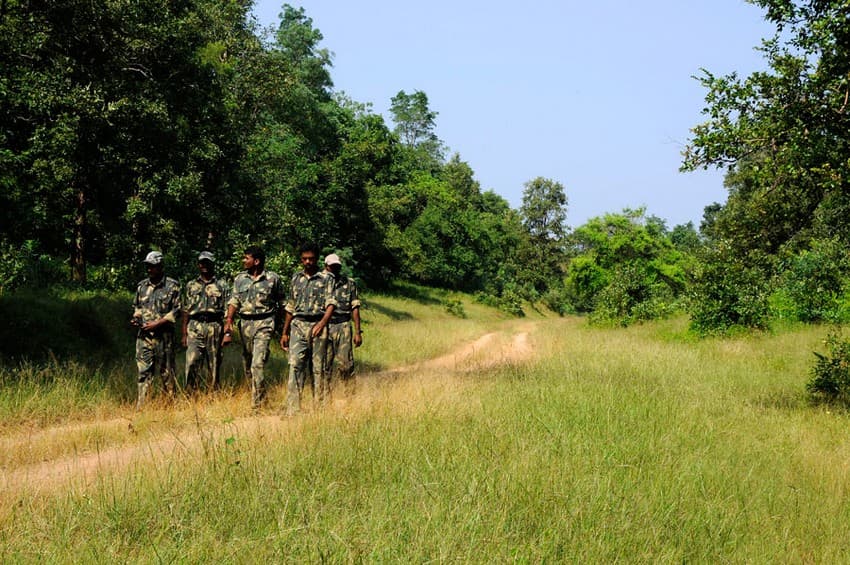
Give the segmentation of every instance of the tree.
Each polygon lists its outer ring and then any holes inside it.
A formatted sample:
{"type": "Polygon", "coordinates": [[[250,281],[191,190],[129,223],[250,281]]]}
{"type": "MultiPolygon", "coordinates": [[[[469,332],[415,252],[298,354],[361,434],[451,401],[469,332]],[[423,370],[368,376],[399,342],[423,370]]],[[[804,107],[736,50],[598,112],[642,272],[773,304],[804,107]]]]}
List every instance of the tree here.
{"type": "Polygon", "coordinates": [[[850,242],[850,223],[845,221],[850,208],[850,114],[848,74],[850,70],[850,6],[842,0],[754,0],[766,10],[766,19],[774,24],[777,32],[761,46],[770,70],[757,72],[743,79],[734,73],[721,77],[704,70],[699,80],[707,89],[705,114],[709,119],[693,129],[693,136],[685,150],[682,168],[728,167],[727,185],[730,190],[728,203],[713,216],[712,232],[730,242],[733,252],[742,255],[752,250],[774,254],[784,245],[803,247],[810,238],[839,236],[844,243],[850,242]]]}
{"type": "Polygon", "coordinates": [[[192,226],[203,232],[221,218],[218,195],[225,193],[237,151],[226,133],[232,129],[221,98],[223,60],[232,46],[250,35],[245,23],[247,5],[201,0],[165,4],[148,0],[133,3],[69,0],[54,2],[36,0],[28,2],[4,1],[0,32],[3,72],[0,81],[0,129],[5,137],[0,167],[3,185],[17,188],[2,195],[14,212],[3,234],[11,240],[37,239],[46,251],[68,256],[73,280],[86,282],[88,262],[111,256],[126,257],[155,242],[164,248],[186,238],[181,228],[192,226]]]}
{"type": "Polygon", "coordinates": [[[643,207],[594,218],[574,230],[567,239],[572,257],[566,279],[567,293],[578,311],[597,311],[596,316],[624,324],[665,314],[674,300],[685,289],[685,275],[686,257],[674,247],[662,220],[654,216],[647,216],[643,207]]]}
{"type": "Polygon", "coordinates": [[[567,198],[562,184],[553,180],[538,177],[525,183],[520,210],[524,225],[531,237],[541,242],[560,242],[564,237],[566,232],[567,198]]]}
{"type": "Polygon", "coordinates": [[[474,177],[474,172],[467,162],[462,161],[459,154],[455,153],[447,163],[441,169],[439,176],[446,181],[453,192],[457,195],[462,206],[479,207],[481,203],[481,191],[480,184],[474,177]]]}
{"type": "Polygon", "coordinates": [[[402,89],[391,100],[390,112],[395,124],[395,132],[399,137],[401,142],[410,150],[411,164],[414,168],[431,172],[437,171],[443,160],[444,151],[443,144],[435,134],[437,112],[433,111],[429,108],[429,101],[426,93],[418,90],[409,95],[402,89]]]}

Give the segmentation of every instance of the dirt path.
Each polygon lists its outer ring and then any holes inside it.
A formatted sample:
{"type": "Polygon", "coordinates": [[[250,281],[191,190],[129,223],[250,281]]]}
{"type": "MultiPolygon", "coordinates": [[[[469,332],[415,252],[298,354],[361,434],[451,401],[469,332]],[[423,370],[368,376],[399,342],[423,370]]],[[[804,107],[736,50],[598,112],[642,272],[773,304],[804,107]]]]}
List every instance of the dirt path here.
{"type": "MultiPolygon", "coordinates": [[[[137,434],[132,419],[121,418],[63,425],[0,437],[0,453],[15,453],[17,449],[34,451],[29,457],[37,461],[5,470],[0,476],[0,492],[7,494],[5,502],[12,502],[15,493],[46,494],[63,485],[81,487],[90,486],[106,473],[113,473],[132,468],[133,464],[165,463],[176,458],[189,458],[202,456],[205,442],[219,442],[234,436],[252,438],[296,423],[274,414],[213,421],[195,421],[193,425],[182,425],[142,437],[137,434]],[[83,447],[78,454],[54,456],[46,446],[63,442],[64,438],[88,435],[104,438],[102,447],[95,441],[95,448],[83,447]],[[38,455],[41,447],[45,455],[38,455]]],[[[535,325],[529,322],[511,334],[489,333],[449,354],[423,362],[393,369],[391,373],[401,375],[474,371],[526,360],[534,353],[529,337],[535,325]]],[[[378,374],[364,374],[363,379],[378,378],[378,374]]]]}
{"type": "Polygon", "coordinates": [[[532,351],[529,339],[529,333],[533,328],[533,324],[525,324],[517,333],[507,336],[495,332],[486,334],[474,341],[446,355],[420,363],[399,368],[395,371],[410,372],[419,370],[432,371],[438,370],[461,371],[470,371],[493,367],[498,365],[518,362],[528,358],[532,351]]]}

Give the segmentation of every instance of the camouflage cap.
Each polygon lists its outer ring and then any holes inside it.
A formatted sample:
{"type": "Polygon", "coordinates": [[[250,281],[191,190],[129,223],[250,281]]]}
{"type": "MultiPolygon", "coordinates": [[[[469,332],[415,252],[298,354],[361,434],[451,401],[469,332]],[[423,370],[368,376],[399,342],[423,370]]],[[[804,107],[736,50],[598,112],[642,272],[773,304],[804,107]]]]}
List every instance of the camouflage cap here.
{"type": "Polygon", "coordinates": [[[338,255],[334,253],[331,253],[325,257],[325,262],[324,260],[325,265],[335,265],[333,264],[341,265],[341,261],[338,255]]]}
{"type": "Polygon", "coordinates": [[[198,262],[206,260],[214,263],[215,261],[214,255],[211,252],[207,251],[202,251],[198,256],[198,262]]]}
{"type": "Polygon", "coordinates": [[[157,251],[150,251],[146,256],[143,262],[152,265],[157,265],[161,264],[163,260],[163,256],[161,252],[157,251]]]}

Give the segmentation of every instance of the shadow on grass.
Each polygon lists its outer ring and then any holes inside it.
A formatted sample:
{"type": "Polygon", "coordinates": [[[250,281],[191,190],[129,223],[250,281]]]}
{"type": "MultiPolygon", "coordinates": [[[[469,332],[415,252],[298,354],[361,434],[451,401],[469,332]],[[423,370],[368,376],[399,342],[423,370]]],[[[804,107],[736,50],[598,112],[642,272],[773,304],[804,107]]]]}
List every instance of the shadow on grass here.
{"type": "Polygon", "coordinates": [[[407,298],[423,304],[432,305],[441,305],[442,299],[439,295],[445,293],[437,289],[422,287],[410,283],[402,282],[393,282],[385,292],[387,295],[407,298]]]}
{"type": "Polygon", "coordinates": [[[135,330],[127,324],[131,314],[131,298],[127,295],[100,293],[57,295],[47,292],[40,294],[26,292],[0,296],[0,309],[11,323],[0,325],[0,361],[16,363],[26,360],[34,362],[49,360],[75,360],[87,363],[102,363],[115,360],[134,346],[135,330]]]}
{"type": "Polygon", "coordinates": [[[373,302],[369,302],[363,305],[365,309],[384,315],[395,321],[413,320],[414,316],[407,312],[390,308],[373,302]]]}
{"type": "Polygon", "coordinates": [[[362,362],[356,359],[355,364],[355,373],[358,375],[366,375],[372,373],[376,373],[381,372],[387,369],[386,366],[379,363],[369,362],[362,362]]]}

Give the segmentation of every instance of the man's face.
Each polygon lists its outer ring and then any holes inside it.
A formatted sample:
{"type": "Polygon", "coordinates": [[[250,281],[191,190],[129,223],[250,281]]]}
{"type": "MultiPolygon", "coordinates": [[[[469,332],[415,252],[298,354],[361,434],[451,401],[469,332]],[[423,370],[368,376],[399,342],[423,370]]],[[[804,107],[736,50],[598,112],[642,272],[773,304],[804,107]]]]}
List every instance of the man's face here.
{"type": "Polygon", "coordinates": [[[210,261],[205,259],[198,262],[198,266],[199,272],[203,275],[212,275],[214,272],[214,264],[210,261]]]}
{"type": "Polygon", "coordinates": [[[248,254],[244,254],[242,259],[243,263],[243,268],[246,270],[250,270],[254,268],[258,263],[258,262],[252,255],[248,254]]]}
{"type": "Polygon", "coordinates": [[[317,272],[317,255],[312,251],[306,251],[301,254],[300,259],[303,267],[306,272],[311,274],[317,272]]]}
{"type": "Polygon", "coordinates": [[[163,274],[163,266],[161,263],[156,265],[148,263],[146,263],[146,268],[150,279],[156,279],[160,278],[163,274]]]}
{"type": "Polygon", "coordinates": [[[328,270],[335,275],[339,275],[341,271],[341,264],[337,263],[326,266],[328,270]]]}

